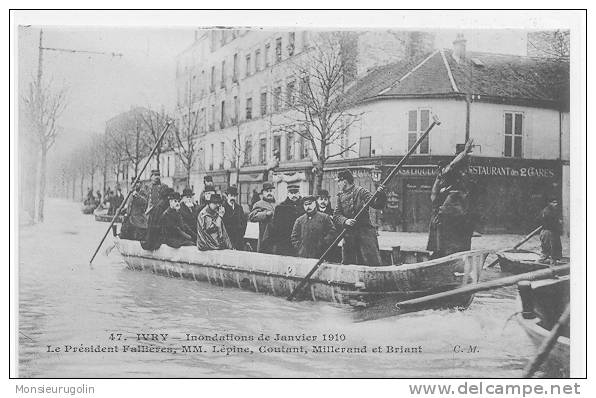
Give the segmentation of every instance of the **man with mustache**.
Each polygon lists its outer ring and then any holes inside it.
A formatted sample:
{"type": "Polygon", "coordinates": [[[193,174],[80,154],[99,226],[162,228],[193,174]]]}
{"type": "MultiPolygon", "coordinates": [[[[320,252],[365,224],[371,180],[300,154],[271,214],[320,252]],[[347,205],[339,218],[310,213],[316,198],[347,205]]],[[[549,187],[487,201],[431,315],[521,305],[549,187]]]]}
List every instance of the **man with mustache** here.
{"type": "Polygon", "coordinates": [[[244,237],[247,226],[247,217],[242,207],[238,202],[238,192],[237,187],[234,185],[227,188],[225,199],[223,202],[223,206],[225,210],[223,221],[227,232],[231,241],[233,248],[237,250],[244,250],[244,237]]]}
{"type": "Polygon", "coordinates": [[[271,225],[276,205],[275,203],[274,188],[273,184],[269,182],[265,182],[262,187],[261,193],[262,195],[262,199],[255,203],[252,210],[249,214],[249,221],[259,223],[259,234],[257,251],[261,253],[273,253],[273,248],[269,229],[271,225]]]}

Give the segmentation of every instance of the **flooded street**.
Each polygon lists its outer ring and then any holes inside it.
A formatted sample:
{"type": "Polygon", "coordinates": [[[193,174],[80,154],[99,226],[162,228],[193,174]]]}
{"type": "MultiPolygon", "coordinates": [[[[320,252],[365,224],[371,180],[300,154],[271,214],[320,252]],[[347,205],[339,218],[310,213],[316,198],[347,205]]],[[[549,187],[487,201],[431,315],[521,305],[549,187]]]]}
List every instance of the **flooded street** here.
{"type": "MultiPolygon", "coordinates": [[[[19,377],[426,377],[520,377],[524,366],[534,352],[534,347],[518,324],[507,319],[517,311],[515,287],[478,294],[468,311],[430,311],[360,323],[353,322],[346,308],[325,303],[295,302],[232,288],[223,288],[199,282],[175,279],[127,269],[115,249],[106,257],[104,251],[112,244],[109,236],[91,268],[87,262],[108,224],[95,222],[92,216],[82,215],[78,204],[60,200],[48,200],[45,224],[20,228],[18,281],[19,317],[19,377]],[[273,336],[277,333],[287,335],[346,335],[340,346],[368,346],[366,354],[259,352],[273,345],[257,340],[261,334],[273,336]],[[183,344],[202,344],[209,350],[203,353],[163,352],[47,352],[56,347],[122,346],[128,344],[135,347],[139,342],[158,351],[176,348],[183,344]],[[238,342],[232,337],[227,340],[186,342],[186,333],[196,336],[250,336],[254,340],[238,342]],[[167,339],[137,341],[137,334],[168,334],[167,339]],[[417,352],[386,352],[386,347],[423,347],[417,352]],[[247,347],[255,353],[230,352],[234,346],[247,347]],[[372,353],[372,347],[383,346],[383,353],[372,353]],[[224,352],[212,352],[214,346],[223,347],[224,352]]],[[[280,344],[285,347],[312,346],[312,342],[291,341],[280,344]]],[[[497,273],[494,269],[489,277],[494,278],[497,273]]]]}

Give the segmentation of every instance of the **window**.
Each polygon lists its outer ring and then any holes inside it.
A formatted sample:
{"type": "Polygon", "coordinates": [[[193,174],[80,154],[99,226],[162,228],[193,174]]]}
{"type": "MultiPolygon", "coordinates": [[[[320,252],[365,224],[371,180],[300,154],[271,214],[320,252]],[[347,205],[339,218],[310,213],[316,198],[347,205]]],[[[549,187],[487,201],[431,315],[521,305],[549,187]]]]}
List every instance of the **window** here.
{"type": "Polygon", "coordinates": [[[275,112],[279,112],[281,108],[282,94],[282,90],[281,86],[279,86],[274,88],[273,95],[273,109],[275,112]]]}
{"type": "Polygon", "coordinates": [[[303,75],[300,80],[300,101],[303,103],[308,103],[308,99],[310,94],[310,89],[309,84],[310,86],[309,76],[307,75],[303,75]]]}
{"type": "Polygon", "coordinates": [[[261,70],[261,52],[260,50],[256,50],[255,53],[255,72],[257,72],[261,70]]]}
{"type": "Polygon", "coordinates": [[[295,90],[295,81],[293,80],[289,82],[288,81],[286,88],[286,102],[287,106],[291,106],[294,105],[295,95],[294,88],[295,90]]]}
{"type": "Polygon", "coordinates": [[[289,40],[288,47],[288,56],[292,56],[294,55],[295,45],[295,34],[294,32],[290,32],[288,36],[288,42],[289,40]]]}
{"type": "Polygon", "coordinates": [[[206,111],[205,107],[202,107],[200,111],[200,121],[199,119],[200,125],[200,132],[203,133],[207,130],[206,111]]]}
{"type": "Polygon", "coordinates": [[[286,136],[286,160],[289,161],[294,160],[295,150],[295,138],[294,133],[290,132],[288,132],[286,136]]]}
{"type": "Polygon", "coordinates": [[[235,53],[233,56],[233,74],[232,78],[233,82],[237,82],[238,80],[238,53],[235,53]]]}
{"type": "Polygon", "coordinates": [[[270,55],[270,43],[268,43],[265,45],[264,54],[264,61],[265,67],[268,67],[270,63],[269,59],[270,55]]]}
{"type": "Polygon", "coordinates": [[[246,120],[251,120],[252,118],[252,98],[247,98],[246,101],[246,120]]]}
{"type": "Polygon", "coordinates": [[[209,131],[214,131],[216,116],[215,104],[212,104],[211,106],[211,110],[209,127],[209,131]]]}
{"type": "Polygon", "coordinates": [[[233,113],[232,124],[235,125],[238,123],[239,102],[237,96],[234,96],[233,105],[233,113]]]}
{"type": "Polygon", "coordinates": [[[222,140],[222,142],[220,142],[220,149],[219,164],[219,168],[221,171],[224,167],[225,149],[225,144],[222,140]]]}
{"type": "Polygon", "coordinates": [[[513,112],[505,112],[505,137],[504,156],[509,157],[522,157],[522,148],[523,126],[523,113],[513,112]]]}
{"type": "Polygon", "coordinates": [[[232,144],[232,150],[233,158],[231,159],[231,163],[230,167],[232,168],[236,168],[237,166],[237,157],[239,152],[239,148],[237,148],[237,140],[235,139],[233,139],[232,144]]]}
{"type": "Polygon", "coordinates": [[[279,160],[281,160],[281,135],[275,135],[273,138],[273,156],[277,158],[279,160]]]}
{"type": "Polygon", "coordinates": [[[348,133],[347,128],[340,133],[339,142],[339,151],[341,154],[341,158],[347,158],[349,150],[348,151],[349,145],[348,133]]]}
{"type": "Polygon", "coordinates": [[[245,142],[244,158],[244,162],[243,164],[244,166],[248,166],[252,164],[252,138],[248,137],[245,142]]]}
{"type": "Polygon", "coordinates": [[[277,63],[281,62],[282,58],[282,39],[281,37],[276,39],[275,57],[276,63],[277,63]]]}
{"type": "Polygon", "coordinates": [[[215,89],[215,66],[212,66],[211,69],[210,91],[213,92],[215,89]]]}
{"type": "Polygon", "coordinates": [[[259,163],[262,164],[266,164],[267,162],[267,138],[261,138],[259,141],[259,163]]]}
{"type": "Polygon", "coordinates": [[[360,145],[359,156],[362,157],[371,157],[371,137],[361,137],[360,140],[360,145]]]}
{"type": "Polygon", "coordinates": [[[226,107],[225,100],[221,102],[220,119],[220,129],[226,128],[225,127],[226,111],[225,113],[226,107]]]}
{"type": "Polygon", "coordinates": [[[226,86],[226,82],[225,67],[225,60],[223,60],[221,64],[221,83],[220,87],[223,88],[227,87],[226,86]]]}
{"type": "MultiPolygon", "coordinates": [[[[428,128],[430,123],[430,109],[419,109],[417,110],[412,110],[408,112],[408,151],[422,135],[428,128]]],[[[413,154],[428,154],[430,153],[428,136],[427,135],[413,154]]]]}
{"type": "Polygon", "coordinates": [[[208,168],[209,170],[213,170],[214,158],[214,144],[210,144],[210,148],[209,161],[208,168]]]}
{"type": "Polygon", "coordinates": [[[246,77],[250,76],[251,72],[251,56],[250,54],[246,56],[246,77]]]}
{"type": "Polygon", "coordinates": [[[267,113],[267,93],[266,91],[262,91],[260,95],[260,108],[261,116],[265,116],[267,113]]]}
{"type": "Polygon", "coordinates": [[[299,158],[300,160],[307,159],[309,156],[309,152],[308,143],[306,139],[302,136],[300,136],[299,139],[299,158]]]}

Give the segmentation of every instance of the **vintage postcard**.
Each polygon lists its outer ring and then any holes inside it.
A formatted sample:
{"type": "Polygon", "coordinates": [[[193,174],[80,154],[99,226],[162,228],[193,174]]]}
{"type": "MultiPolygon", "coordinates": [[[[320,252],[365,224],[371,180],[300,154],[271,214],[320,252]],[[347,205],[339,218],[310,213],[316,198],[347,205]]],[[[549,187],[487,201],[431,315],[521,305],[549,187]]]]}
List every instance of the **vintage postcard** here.
{"type": "MultiPolygon", "coordinates": [[[[169,11],[137,12],[15,11],[11,16],[14,191],[12,207],[16,251],[11,259],[13,378],[565,378],[586,376],[586,288],[584,167],[585,163],[585,15],[583,11],[537,12],[531,17],[522,11],[409,11],[357,11],[183,12],[169,11]]],[[[421,383],[412,394],[430,394],[421,383]]]]}

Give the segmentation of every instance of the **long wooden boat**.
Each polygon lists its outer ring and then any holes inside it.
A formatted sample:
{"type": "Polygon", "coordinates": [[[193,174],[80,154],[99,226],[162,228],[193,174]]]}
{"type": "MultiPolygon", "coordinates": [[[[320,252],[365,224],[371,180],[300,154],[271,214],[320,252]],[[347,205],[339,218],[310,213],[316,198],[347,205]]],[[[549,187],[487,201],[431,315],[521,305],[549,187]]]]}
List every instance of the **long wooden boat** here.
{"type": "MultiPolygon", "coordinates": [[[[512,249],[497,252],[496,254],[499,258],[499,266],[502,272],[518,274],[535,271],[541,269],[549,268],[550,264],[543,262],[539,262],[541,255],[535,252],[523,249],[512,249]]],[[[564,258],[558,264],[564,264],[569,263],[569,258],[564,258]]]]}
{"type": "MultiPolygon", "coordinates": [[[[303,298],[349,305],[356,307],[366,307],[379,302],[395,302],[451,289],[478,282],[483,264],[490,250],[475,250],[450,255],[446,257],[418,263],[373,267],[358,265],[347,265],[324,263],[310,281],[303,298]]],[[[183,247],[176,249],[163,245],[158,250],[150,251],[142,249],[138,241],[126,240],[115,237],[115,244],[128,268],[135,270],[143,270],[167,276],[207,282],[225,287],[233,287],[276,296],[287,297],[312,267],[316,260],[251,252],[241,252],[230,250],[199,251],[194,247],[183,247]]],[[[473,298],[470,294],[444,304],[451,306],[467,307],[473,298]]]]}
{"type": "MultiPolygon", "coordinates": [[[[521,283],[518,287],[523,311],[517,315],[517,320],[534,344],[538,348],[548,336],[569,302],[570,276],[566,276],[555,279],[548,279],[526,283],[525,290],[521,283]]],[[[570,355],[569,322],[564,327],[562,335],[558,339],[543,366],[544,377],[561,377],[565,378],[570,376],[570,355]]]]}
{"type": "MultiPolygon", "coordinates": [[[[113,218],[113,215],[108,215],[108,210],[107,208],[97,207],[99,208],[95,209],[93,213],[95,218],[95,221],[104,222],[111,222],[113,218]]],[[[122,223],[123,219],[122,215],[120,215],[116,218],[115,223],[122,223]]]]}
{"type": "Polygon", "coordinates": [[[97,206],[94,204],[83,204],[81,208],[83,214],[89,215],[93,213],[97,206]]]}

